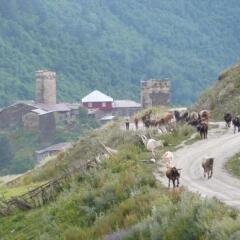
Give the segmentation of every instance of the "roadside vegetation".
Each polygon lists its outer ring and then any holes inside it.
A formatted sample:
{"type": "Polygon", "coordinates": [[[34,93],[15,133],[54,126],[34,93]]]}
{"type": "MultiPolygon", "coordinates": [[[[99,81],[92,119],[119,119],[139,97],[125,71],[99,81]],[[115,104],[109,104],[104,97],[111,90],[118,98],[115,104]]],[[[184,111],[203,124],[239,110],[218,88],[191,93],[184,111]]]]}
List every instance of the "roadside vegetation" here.
{"type": "Polygon", "coordinates": [[[237,154],[230,159],[225,165],[225,169],[230,173],[235,176],[240,177],[240,153],[237,154]]]}
{"type": "MultiPolygon", "coordinates": [[[[94,158],[104,150],[102,144],[118,150],[117,154],[87,170],[77,173],[56,200],[40,208],[26,212],[16,212],[10,216],[0,218],[0,235],[2,239],[61,239],[70,240],[103,239],[108,235],[114,236],[120,231],[124,239],[147,239],[151,240],[162,239],[239,239],[240,221],[239,213],[228,208],[214,199],[210,200],[205,200],[194,194],[186,192],[183,188],[169,191],[156,180],[153,173],[158,171],[159,164],[150,163],[151,154],[147,152],[138,135],[141,132],[123,131],[114,123],[106,128],[94,130],[88,135],[80,139],[70,151],[60,154],[42,167],[35,169],[21,178],[12,188],[21,188],[30,184],[37,184],[57,177],[69,167],[78,167],[89,160],[94,158]]],[[[193,128],[186,126],[176,128],[173,134],[160,135],[154,131],[147,132],[154,138],[164,140],[165,147],[157,152],[157,159],[161,159],[161,154],[168,149],[173,149],[184,140],[189,139],[193,132],[193,128]]]]}

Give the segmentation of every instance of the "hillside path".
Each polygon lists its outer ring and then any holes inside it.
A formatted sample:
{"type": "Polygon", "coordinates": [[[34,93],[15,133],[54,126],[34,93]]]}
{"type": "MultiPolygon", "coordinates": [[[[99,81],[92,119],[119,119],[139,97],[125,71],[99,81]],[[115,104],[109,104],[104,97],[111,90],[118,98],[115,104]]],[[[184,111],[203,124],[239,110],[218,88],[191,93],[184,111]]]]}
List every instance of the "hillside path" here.
{"type": "MultiPolygon", "coordinates": [[[[219,123],[219,128],[210,130],[208,139],[198,141],[191,145],[185,145],[174,153],[174,157],[173,164],[178,168],[182,168],[180,182],[180,186],[184,186],[191,191],[200,193],[204,197],[215,197],[232,207],[240,209],[240,179],[232,176],[225,171],[224,166],[227,160],[240,151],[240,133],[233,134],[233,128],[227,129],[224,127],[224,123],[219,123]],[[215,158],[213,173],[212,179],[204,179],[203,174],[203,169],[201,165],[204,156],[211,156],[215,158]]],[[[163,175],[157,174],[157,178],[163,182],[167,186],[168,182],[166,177],[163,175]]]]}

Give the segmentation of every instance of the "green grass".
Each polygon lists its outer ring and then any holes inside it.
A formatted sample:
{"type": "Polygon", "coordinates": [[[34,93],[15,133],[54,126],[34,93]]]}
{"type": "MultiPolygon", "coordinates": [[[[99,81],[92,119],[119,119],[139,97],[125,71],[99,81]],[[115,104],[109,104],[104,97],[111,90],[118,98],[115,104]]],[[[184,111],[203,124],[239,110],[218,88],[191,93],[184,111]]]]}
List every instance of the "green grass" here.
{"type": "MultiPolygon", "coordinates": [[[[240,221],[238,212],[230,210],[216,200],[203,200],[197,195],[185,192],[181,189],[174,191],[169,191],[156,181],[153,172],[159,166],[142,161],[151,159],[151,154],[147,152],[140,139],[135,132],[122,131],[114,124],[107,129],[101,129],[94,131],[88,136],[80,140],[72,150],[63,155],[58,156],[42,168],[37,169],[23,177],[18,186],[24,186],[24,182],[30,184],[31,182],[47,180],[59,175],[63,167],[76,166],[92,158],[102,150],[101,143],[114,148],[118,149],[118,154],[104,161],[96,167],[77,173],[70,183],[70,187],[66,188],[55,201],[41,208],[26,212],[17,212],[11,216],[0,218],[0,233],[1,239],[15,239],[19,240],[32,239],[71,240],[102,239],[107,234],[111,234],[125,228],[129,233],[128,239],[144,239],[148,240],[163,239],[189,239],[227,239],[232,236],[239,236],[237,231],[240,226],[240,221]]],[[[171,135],[159,136],[154,132],[150,132],[155,139],[165,139],[165,148],[158,151],[158,156],[168,149],[172,149],[192,135],[192,128],[184,126],[179,128],[171,135]]]]}
{"type": "Polygon", "coordinates": [[[237,154],[228,161],[225,165],[226,170],[230,173],[235,176],[240,177],[240,153],[237,154]]]}
{"type": "Polygon", "coordinates": [[[16,197],[21,195],[45,183],[46,182],[35,182],[37,183],[33,183],[26,185],[22,185],[14,187],[8,187],[5,185],[0,186],[0,196],[4,198],[4,199],[8,199],[12,197],[16,197]]]}

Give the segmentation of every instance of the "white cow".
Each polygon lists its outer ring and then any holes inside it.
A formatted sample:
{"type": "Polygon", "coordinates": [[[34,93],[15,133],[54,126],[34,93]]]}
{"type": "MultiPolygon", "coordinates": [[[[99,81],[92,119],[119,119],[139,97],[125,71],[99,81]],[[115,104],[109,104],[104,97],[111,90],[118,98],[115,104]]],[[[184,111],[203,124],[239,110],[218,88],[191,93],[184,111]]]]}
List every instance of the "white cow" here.
{"type": "Polygon", "coordinates": [[[143,142],[146,147],[148,151],[151,151],[153,156],[155,156],[155,152],[154,150],[159,147],[163,147],[163,142],[160,140],[158,140],[158,141],[151,138],[152,139],[147,139],[147,137],[143,135],[141,137],[143,142]]]}

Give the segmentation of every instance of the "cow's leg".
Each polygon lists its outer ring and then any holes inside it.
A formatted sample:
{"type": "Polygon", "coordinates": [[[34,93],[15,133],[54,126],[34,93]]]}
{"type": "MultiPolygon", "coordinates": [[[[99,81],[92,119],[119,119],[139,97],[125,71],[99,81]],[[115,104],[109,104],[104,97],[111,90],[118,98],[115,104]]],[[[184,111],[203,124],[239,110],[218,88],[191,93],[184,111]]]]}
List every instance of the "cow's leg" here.
{"type": "Polygon", "coordinates": [[[236,126],[234,124],[234,135],[236,132],[236,126]]]}
{"type": "Polygon", "coordinates": [[[177,187],[179,187],[179,178],[177,178],[177,187]]]}
{"type": "Polygon", "coordinates": [[[204,179],[206,176],[206,172],[204,168],[204,179]]]}
{"type": "Polygon", "coordinates": [[[175,179],[172,179],[173,184],[173,188],[175,188],[175,179]]]}
{"type": "Polygon", "coordinates": [[[170,179],[169,177],[168,187],[170,188],[170,179]]]}
{"type": "Polygon", "coordinates": [[[213,172],[213,168],[211,168],[211,173],[210,178],[212,178],[213,172]]]}
{"type": "Polygon", "coordinates": [[[152,155],[155,159],[155,153],[153,148],[152,151],[152,155]]]}

